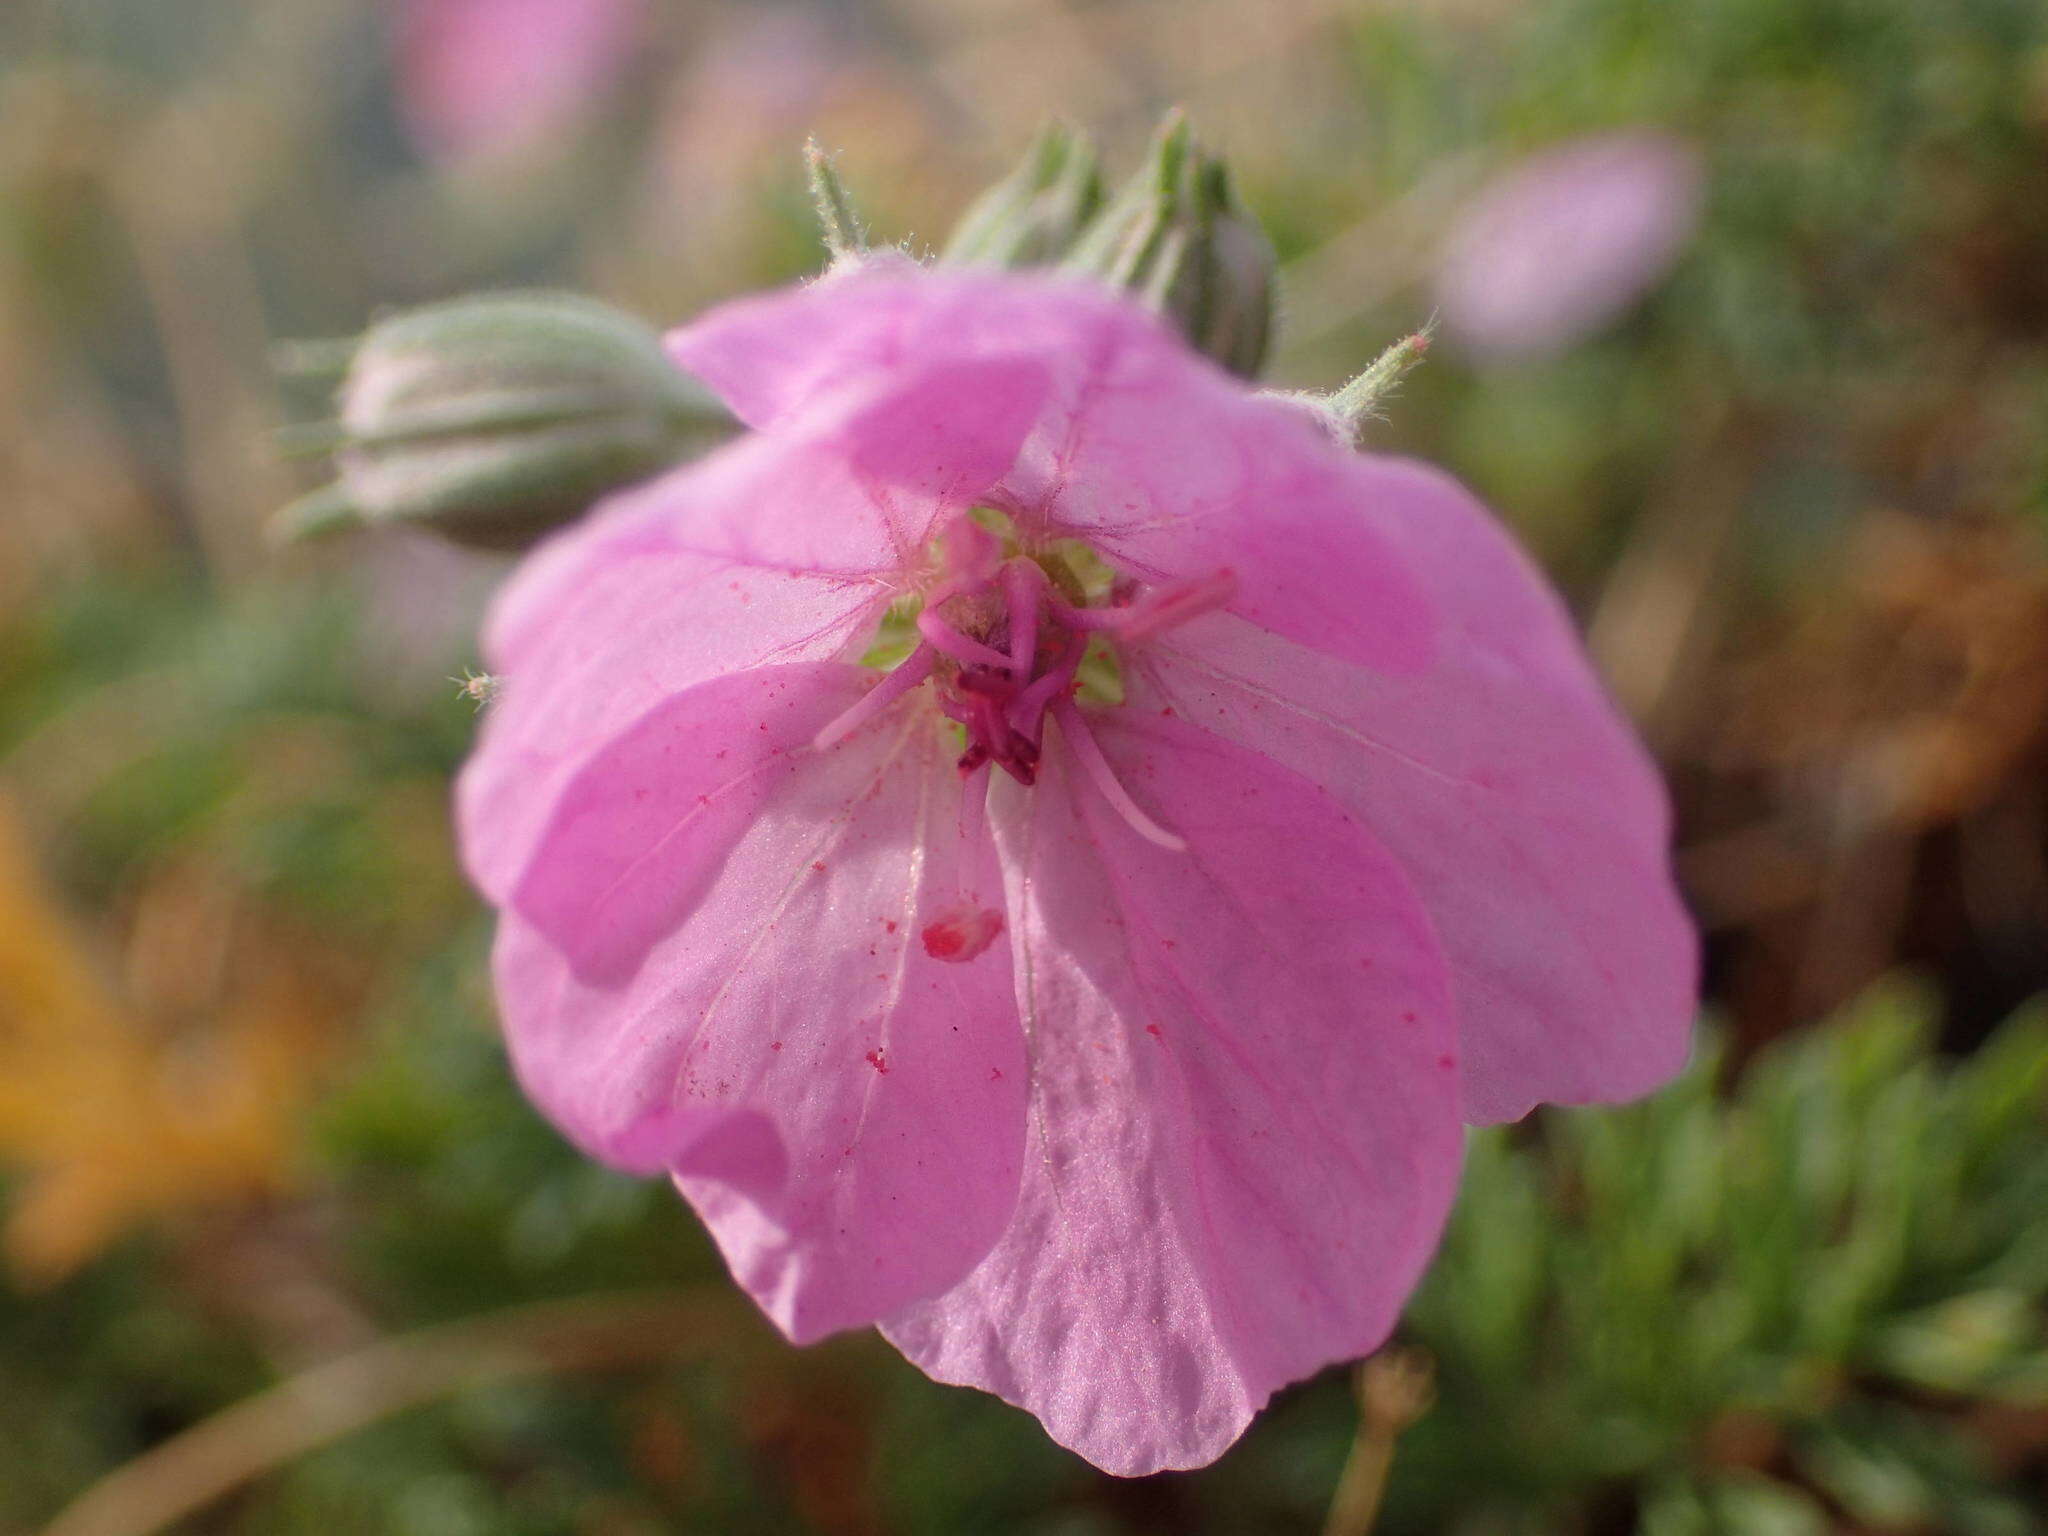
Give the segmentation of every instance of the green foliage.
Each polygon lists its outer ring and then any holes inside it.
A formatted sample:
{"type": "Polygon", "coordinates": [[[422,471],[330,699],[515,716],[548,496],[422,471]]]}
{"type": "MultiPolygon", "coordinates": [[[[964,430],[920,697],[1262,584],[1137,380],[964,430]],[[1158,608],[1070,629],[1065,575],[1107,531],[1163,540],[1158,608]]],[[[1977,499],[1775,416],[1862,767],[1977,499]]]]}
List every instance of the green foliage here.
{"type": "Polygon", "coordinates": [[[1933,1006],[1917,987],[1881,986],[1841,1018],[1773,1047],[1748,1066],[1729,1099],[1715,1096],[1721,1053],[1709,1044],[1680,1083],[1638,1106],[1548,1112],[1534,1125],[1476,1133],[1454,1225],[1407,1327],[1438,1356],[1440,1404],[1403,1442],[1388,1530],[1443,1530],[1492,1510],[1575,1530],[1596,1500],[1633,1489],[1648,1532],[1829,1530],[1823,1510],[1841,1509],[1878,1530],[1934,1526],[1961,1533],[2027,1530],[2021,1493],[1971,1444],[1964,1418],[1971,1407],[2048,1408],[2048,1010],[2029,1008],[1959,1065],[1932,1057],[1933,1006]]]}

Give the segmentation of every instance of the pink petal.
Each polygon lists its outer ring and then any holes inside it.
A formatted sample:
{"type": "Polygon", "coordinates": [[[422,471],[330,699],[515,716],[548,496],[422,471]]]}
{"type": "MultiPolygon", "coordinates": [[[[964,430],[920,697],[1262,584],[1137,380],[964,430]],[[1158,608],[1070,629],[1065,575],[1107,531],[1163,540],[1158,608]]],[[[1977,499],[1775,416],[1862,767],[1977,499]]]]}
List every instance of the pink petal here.
{"type": "Polygon", "coordinates": [[[1372,483],[1371,503],[1438,608],[1443,628],[1436,663],[1424,673],[1390,677],[1340,665],[1220,614],[1154,641],[1136,670],[1162,704],[1323,784],[1384,841],[1419,891],[1450,964],[1458,1003],[1465,1116],[1478,1123],[1517,1118],[1538,1101],[1573,1103],[1634,1097],[1666,1081],[1684,1064],[1696,1002],[1696,939],[1667,867],[1668,814],[1657,772],[1598,684],[1558,603],[1529,561],[1471,496],[1448,477],[1419,464],[1361,456],[1359,473],[1372,483]]]}
{"type": "Polygon", "coordinates": [[[701,379],[748,426],[765,429],[802,410],[808,403],[850,383],[861,385],[887,377],[905,362],[904,332],[925,309],[923,270],[886,260],[871,265],[838,269],[802,286],[743,297],[713,308],[664,337],[666,349],[677,366],[701,379]]]}
{"type": "Polygon", "coordinates": [[[640,23],[641,0],[406,0],[399,40],[399,86],[404,113],[424,147],[442,155],[519,149],[563,123],[615,77],[629,57],[640,23]]]}
{"type": "Polygon", "coordinates": [[[611,501],[534,552],[493,606],[484,645],[487,668],[502,678],[502,694],[457,788],[463,852],[472,879],[493,901],[504,902],[568,782],[605,745],[680,691],[728,671],[834,655],[863,641],[940,518],[970,502],[1007,468],[1047,386],[1036,365],[990,367],[970,361],[898,376],[882,394],[848,393],[801,425],[753,436],[611,501]]]}
{"type": "MultiPolygon", "coordinates": [[[[672,358],[711,385],[749,423],[787,423],[838,405],[848,390],[902,389],[920,370],[980,365],[991,383],[1011,369],[1031,368],[1043,403],[1035,427],[992,499],[1014,514],[1034,540],[1082,536],[1128,573],[1163,580],[1204,578],[1228,568],[1238,583],[1231,611],[1307,645],[1367,666],[1398,670],[1426,665],[1431,649],[1431,612],[1393,547],[1360,508],[1345,458],[1298,408],[1258,398],[1186,346],[1152,315],[1097,285],[1055,276],[925,270],[882,260],[843,271],[803,288],[728,304],[667,338],[672,358]]],[[[949,401],[956,412],[974,397],[961,389],[949,401]]]]}
{"type": "Polygon", "coordinates": [[[457,781],[458,824],[465,865],[479,890],[499,904],[508,899],[567,786],[595,754],[677,694],[732,670],[831,657],[864,634],[885,592],[852,579],[776,570],[674,545],[665,485],[640,494],[549,545],[523,567],[495,604],[484,650],[488,669],[503,682],[485,718],[479,742],[457,781]]]}
{"type": "Polygon", "coordinates": [[[1072,368],[1114,332],[1134,327],[1162,338],[1165,334],[1150,314],[1118,302],[1098,285],[1040,275],[978,275],[931,269],[885,254],[797,287],[731,301],[668,333],[664,344],[675,363],[710,386],[750,426],[767,428],[803,415],[848,389],[871,391],[936,363],[995,359],[1072,368]]]}
{"type": "Polygon", "coordinates": [[[1123,710],[1093,720],[1105,753],[1143,810],[1187,839],[1189,852],[1174,855],[1142,839],[1077,772],[1064,743],[1049,740],[1044,779],[1000,808],[1033,1084],[1028,1154],[1014,1220],[987,1258],[960,1286],[887,1320],[885,1333],[937,1379],[990,1389],[1039,1416],[1052,1436],[1110,1472],[1132,1475],[1212,1461],[1279,1386],[1379,1345],[1432,1250],[1451,1197],[1460,1156],[1449,996],[1429,926],[1399,871],[1361,828],[1316,787],[1254,754],[1172,721],[1123,710]]]}
{"type": "Polygon", "coordinates": [[[1434,648],[1434,617],[1421,589],[1379,523],[1350,460],[1304,412],[1289,404],[1252,396],[1219,371],[1150,335],[1131,335],[1103,352],[1084,381],[1069,421],[1051,423],[1027,445],[1024,463],[1004,482],[1011,501],[1048,534],[1080,536],[1122,572],[1164,581],[1194,579],[1229,570],[1238,589],[1227,611],[1309,648],[1379,671],[1411,671],[1427,665],[1434,648]]]}
{"type": "MultiPolygon", "coordinates": [[[[998,908],[997,875],[987,837],[962,835],[959,782],[929,711],[900,707],[838,747],[777,774],[715,861],[680,837],[666,845],[637,895],[660,906],[670,928],[627,978],[579,976],[557,945],[517,911],[504,915],[495,961],[497,989],[516,1070],[532,1099],[587,1153],[639,1172],[668,1169],[710,1226],[737,1278],[794,1340],[862,1324],[951,1285],[985,1254],[1013,1207],[1022,1143],[1025,1067],[1005,946],[995,944],[965,963],[928,955],[921,931],[963,906],[998,908]],[[686,911],[673,912],[657,888],[664,869],[697,889],[686,911]]],[[[830,662],[755,681],[765,708],[794,693],[821,708],[859,686],[832,675],[856,670],[830,662]]],[[[612,787],[622,807],[649,786],[622,775],[612,787]]]]}
{"type": "Polygon", "coordinates": [[[693,909],[753,820],[788,792],[792,777],[818,771],[820,755],[809,745],[820,729],[854,705],[882,674],[837,662],[755,668],[705,682],[660,704],[590,757],[563,787],[507,901],[587,980],[629,974],[651,948],[693,909]]]}
{"type": "Polygon", "coordinates": [[[1437,280],[1438,301],[1448,330],[1473,350],[1497,356],[1537,355],[1557,351],[1621,314],[1663,276],[1691,236],[1698,214],[1703,178],[1697,154],[1683,142],[1656,133],[1619,133],[1578,139],[1529,157],[1481,190],[1452,229],[1437,280]]]}

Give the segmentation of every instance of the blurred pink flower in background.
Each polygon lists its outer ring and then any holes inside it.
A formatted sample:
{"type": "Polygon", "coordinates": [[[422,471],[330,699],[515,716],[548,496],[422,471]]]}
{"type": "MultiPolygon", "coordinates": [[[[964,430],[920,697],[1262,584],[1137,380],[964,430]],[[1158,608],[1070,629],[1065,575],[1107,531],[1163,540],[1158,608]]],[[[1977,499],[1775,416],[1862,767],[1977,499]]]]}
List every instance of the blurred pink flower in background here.
{"type": "Polygon", "coordinates": [[[1662,788],[1590,674],[1560,604],[1471,496],[1434,469],[1343,449],[1297,404],[1258,395],[1192,353],[1155,318],[1090,285],[877,260],[801,288],[724,306],[672,336],[670,349],[754,430],[746,440],[615,500],[538,549],[495,603],[484,652],[503,687],[458,790],[466,864],[501,915],[494,976],[513,1061],[527,1093],[587,1153],[633,1172],[667,1172],[708,1223],[737,1279],[794,1340],[873,1323],[931,1376],[993,1391],[1035,1413],[1056,1439],[1118,1474],[1204,1464],[1225,1450],[1276,1388],[1380,1344],[1433,1250],[1457,1179],[1462,1122],[1647,1091],[1682,1064],[1694,999],[1693,934],[1668,880],[1662,788]]]}
{"type": "Polygon", "coordinates": [[[728,293],[734,270],[756,270],[763,264],[761,213],[796,172],[790,146],[814,132],[865,67],[861,45],[810,5],[787,5],[739,15],[704,38],[662,90],[657,120],[635,209],[634,250],[660,254],[662,292],[676,290],[693,296],[728,293]]]}
{"type": "Polygon", "coordinates": [[[1703,177],[1697,153],[1676,138],[1643,132],[1602,135],[1575,140],[1527,157],[1483,187],[1463,209],[1447,239],[1435,286],[1441,317],[1450,334],[1476,353],[1504,358],[1556,353],[1619,316],[1661,280],[1689,239],[1697,222],[1703,177]]]}
{"type": "Polygon", "coordinates": [[[781,6],[754,14],[744,14],[708,37],[669,91],[669,106],[662,118],[658,151],[672,193],[686,198],[698,190],[697,181],[732,177],[731,161],[755,171],[765,155],[787,155],[789,141],[807,127],[838,73],[859,64],[859,46],[838,31],[827,16],[810,6],[781,6]]]}
{"type": "Polygon", "coordinates": [[[943,100],[921,76],[918,52],[864,22],[859,8],[807,0],[788,0],[774,5],[732,10],[724,24],[704,29],[661,90],[656,124],[637,197],[630,249],[610,254],[642,265],[621,283],[690,310],[731,291],[734,272],[770,269],[786,261],[788,197],[800,169],[790,147],[811,136],[839,148],[857,146],[869,190],[897,209],[958,194],[954,157],[934,152],[941,137],[959,130],[943,118],[943,100]]]}
{"type": "Polygon", "coordinates": [[[590,101],[616,81],[630,57],[640,30],[644,0],[402,0],[398,21],[398,79],[402,112],[423,150],[438,157],[487,156],[520,151],[574,120],[590,101]]]}

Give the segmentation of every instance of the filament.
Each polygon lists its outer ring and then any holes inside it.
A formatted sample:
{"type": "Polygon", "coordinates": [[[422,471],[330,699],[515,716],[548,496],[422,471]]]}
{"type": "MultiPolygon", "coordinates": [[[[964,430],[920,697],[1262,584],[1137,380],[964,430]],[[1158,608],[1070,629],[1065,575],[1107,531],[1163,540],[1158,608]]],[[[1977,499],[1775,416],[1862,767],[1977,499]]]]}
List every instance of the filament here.
{"type": "Polygon", "coordinates": [[[868,722],[929,677],[936,661],[936,654],[929,644],[921,644],[901,663],[888,673],[856,703],[820,730],[812,741],[812,747],[822,751],[834,745],[868,722]]]}
{"type": "Polygon", "coordinates": [[[1148,841],[1171,852],[1185,852],[1187,845],[1183,839],[1157,824],[1138,807],[1118,780],[1079,711],[1070,701],[1063,698],[1053,703],[1051,709],[1088,777],[1109,804],[1135,832],[1148,841]]]}

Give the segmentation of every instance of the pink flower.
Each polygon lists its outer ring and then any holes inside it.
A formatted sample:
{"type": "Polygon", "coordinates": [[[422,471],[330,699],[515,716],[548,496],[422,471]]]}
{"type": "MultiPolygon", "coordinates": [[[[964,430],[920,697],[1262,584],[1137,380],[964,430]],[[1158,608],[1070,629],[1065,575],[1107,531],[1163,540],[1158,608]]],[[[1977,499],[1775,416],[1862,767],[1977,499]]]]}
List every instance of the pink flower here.
{"type": "Polygon", "coordinates": [[[1689,239],[1697,219],[1702,177],[1697,155],[1681,141],[1651,132],[1587,136],[1529,157],[1489,184],[1466,207],[1449,236],[1437,279],[1438,301],[1447,330],[1476,352],[1503,357],[1552,354],[1602,326],[1633,305],[1663,276],[1689,239]]]}
{"type": "Polygon", "coordinates": [[[438,155],[464,156],[521,150],[568,120],[593,96],[612,82],[628,60],[638,32],[642,0],[403,0],[398,41],[399,91],[406,118],[423,147],[438,155]]]}
{"type": "Polygon", "coordinates": [[[1111,294],[1051,278],[868,264],[800,289],[728,305],[672,336],[670,347],[756,430],[718,455],[617,500],[536,552],[498,600],[486,649],[505,686],[459,789],[462,839],[474,880],[502,910],[495,978],[516,1069],[533,1099],[589,1154],[630,1170],[672,1173],[752,1295],[794,1340],[873,1322],[933,1377],[985,1387],[1034,1412],[1058,1440],[1118,1474],[1203,1464],[1222,1452],[1276,1387],[1379,1345],[1430,1254],[1453,1191],[1465,1119],[1644,1092],[1680,1066],[1693,998],[1693,939],[1666,875],[1664,805],[1655,775],[1591,677],[1559,604],[1472,498],[1430,468],[1342,451],[1299,407],[1254,395],[1111,294]]]}

